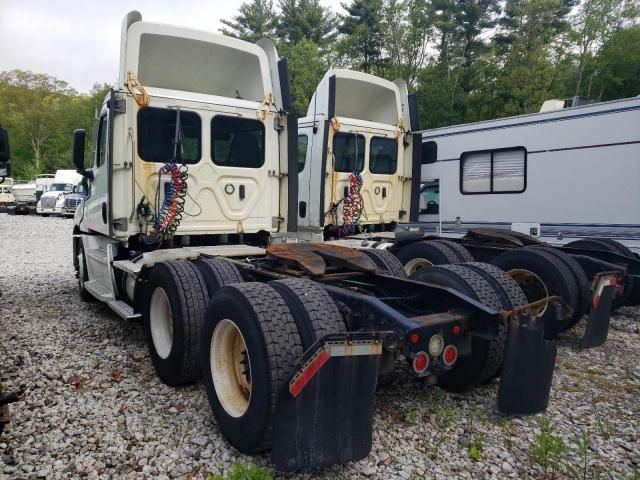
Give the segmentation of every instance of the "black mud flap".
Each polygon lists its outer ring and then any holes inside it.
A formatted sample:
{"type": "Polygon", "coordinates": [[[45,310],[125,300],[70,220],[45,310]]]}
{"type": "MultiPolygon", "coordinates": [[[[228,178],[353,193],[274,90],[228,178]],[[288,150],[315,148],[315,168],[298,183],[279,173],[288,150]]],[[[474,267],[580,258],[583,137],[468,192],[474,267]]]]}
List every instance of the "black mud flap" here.
{"type": "Polygon", "coordinates": [[[581,346],[583,349],[596,347],[602,345],[607,339],[613,302],[617,287],[617,283],[616,276],[601,276],[595,288],[595,289],[583,340],[581,346]]]}
{"type": "Polygon", "coordinates": [[[503,367],[498,392],[498,411],[507,414],[532,414],[545,410],[548,404],[557,349],[555,340],[545,340],[544,335],[544,326],[539,319],[520,316],[511,319],[503,367]]]}
{"type": "Polygon", "coordinates": [[[278,471],[292,471],[313,469],[361,459],[370,453],[372,441],[373,404],[382,350],[382,335],[373,333],[346,333],[326,335],[305,352],[297,371],[289,383],[283,385],[279,393],[274,422],[273,444],[271,456],[272,461],[278,471]]]}

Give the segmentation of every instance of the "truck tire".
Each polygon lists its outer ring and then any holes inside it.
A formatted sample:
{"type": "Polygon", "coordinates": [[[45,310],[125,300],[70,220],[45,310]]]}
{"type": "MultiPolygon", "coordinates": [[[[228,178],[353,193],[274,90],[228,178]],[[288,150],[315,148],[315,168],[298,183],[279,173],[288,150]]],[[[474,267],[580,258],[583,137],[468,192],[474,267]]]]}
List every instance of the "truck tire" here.
{"type": "Polygon", "coordinates": [[[320,338],[328,334],[341,332],[346,330],[345,324],[336,304],[328,293],[324,289],[308,279],[298,279],[293,278],[273,281],[269,283],[282,297],[288,305],[297,326],[303,349],[306,350],[310,347],[320,338]]]}
{"type": "Polygon", "coordinates": [[[504,271],[493,265],[480,262],[471,262],[463,264],[480,274],[486,280],[493,285],[496,292],[497,292],[501,302],[503,310],[510,310],[528,303],[526,296],[516,282],[504,271]]]}
{"type": "Polygon", "coordinates": [[[8,207],[7,208],[7,214],[10,215],[16,215],[16,207],[14,206],[10,206],[8,207]]]}
{"type": "Polygon", "coordinates": [[[199,352],[201,331],[205,313],[208,294],[203,277],[193,263],[186,261],[170,261],[155,264],[149,276],[143,310],[144,326],[147,342],[152,362],[160,379],[168,385],[181,385],[193,383],[200,377],[198,356],[199,352]]]}
{"type": "Polygon", "coordinates": [[[459,259],[455,252],[445,245],[436,241],[418,241],[400,247],[396,254],[397,257],[403,265],[406,273],[410,276],[418,270],[435,265],[459,263],[459,259]]]}
{"type": "MultiPolygon", "coordinates": [[[[607,251],[635,258],[638,258],[628,247],[616,241],[609,239],[583,239],[570,242],[565,245],[567,247],[582,248],[587,249],[607,251]]],[[[640,282],[633,278],[627,277],[625,287],[622,296],[614,299],[614,308],[618,308],[622,306],[640,305],[640,282]]]]}
{"type": "MultiPolygon", "coordinates": [[[[451,370],[443,374],[439,379],[439,385],[448,390],[455,391],[462,391],[490,380],[497,374],[502,366],[507,335],[507,328],[501,323],[498,336],[491,339],[475,336],[471,337],[471,352],[469,356],[461,357],[451,370]]],[[[489,283],[481,274],[471,268],[464,265],[442,265],[420,270],[412,275],[410,279],[453,288],[470,297],[498,311],[504,309],[496,288],[489,283]]]]}
{"type": "Polygon", "coordinates": [[[560,250],[550,247],[534,246],[529,248],[535,248],[546,252],[555,257],[569,268],[579,289],[579,296],[580,300],[578,305],[572,314],[571,319],[565,328],[568,329],[572,327],[581,320],[588,310],[591,304],[591,284],[584,270],[574,258],[560,250]]]}
{"type": "Polygon", "coordinates": [[[295,321],[285,301],[276,290],[266,283],[248,282],[224,287],[212,296],[207,309],[201,344],[201,367],[208,400],[221,431],[230,443],[242,452],[251,453],[262,451],[270,447],[271,443],[273,418],[279,390],[292,376],[303,349],[295,321]]]}
{"type": "MultiPolygon", "coordinates": [[[[548,296],[558,295],[565,300],[574,313],[581,306],[581,298],[578,284],[568,267],[554,256],[537,248],[519,248],[504,252],[492,259],[491,263],[505,271],[515,280],[522,289],[529,303],[548,296]]],[[[570,324],[571,317],[560,320],[556,317],[552,307],[545,305],[536,310],[535,314],[541,315],[545,328],[545,337],[554,338],[570,324]]]]}
{"type": "Polygon", "coordinates": [[[458,258],[458,262],[461,263],[474,262],[475,260],[471,253],[463,246],[453,241],[444,239],[433,240],[433,241],[446,246],[453,251],[458,258]]]}
{"type": "Polygon", "coordinates": [[[403,265],[397,257],[391,253],[385,250],[377,249],[367,249],[359,250],[363,253],[376,264],[376,266],[385,271],[392,276],[400,278],[407,278],[407,274],[404,269],[403,265]]]}
{"type": "Polygon", "coordinates": [[[95,302],[97,299],[84,288],[84,284],[89,280],[88,275],[85,253],[83,245],[81,238],[78,242],[78,253],[77,258],[78,266],[78,270],[76,274],[78,281],[78,287],[79,295],[82,301],[89,303],[95,302]]]}
{"type": "Polygon", "coordinates": [[[208,293],[209,298],[218,290],[224,286],[236,283],[243,283],[244,280],[238,268],[231,262],[222,258],[205,258],[194,262],[203,277],[208,293]]]}

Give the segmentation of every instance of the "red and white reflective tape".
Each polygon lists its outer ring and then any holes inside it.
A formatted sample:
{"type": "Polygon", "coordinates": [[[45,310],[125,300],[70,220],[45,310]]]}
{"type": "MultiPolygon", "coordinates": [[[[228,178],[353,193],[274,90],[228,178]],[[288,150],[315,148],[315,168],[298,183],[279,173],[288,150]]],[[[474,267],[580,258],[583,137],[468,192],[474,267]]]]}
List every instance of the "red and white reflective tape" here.
{"type": "Polygon", "coordinates": [[[289,391],[293,397],[297,397],[305,387],[331,357],[378,355],[382,354],[382,343],[378,340],[370,341],[334,341],[326,342],[324,346],[320,349],[304,364],[291,381],[289,385],[289,391]]]}
{"type": "Polygon", "coordinates": [[[611,286],[615,287],[617,285],[617,281],[616,277],[612,276],[613,277],[605,277],[600,280],[596,289],[593,299],[593,308],[597,308],[599,304],[600,299],[602,295],[602,293],[606,287],[611,286]]]}

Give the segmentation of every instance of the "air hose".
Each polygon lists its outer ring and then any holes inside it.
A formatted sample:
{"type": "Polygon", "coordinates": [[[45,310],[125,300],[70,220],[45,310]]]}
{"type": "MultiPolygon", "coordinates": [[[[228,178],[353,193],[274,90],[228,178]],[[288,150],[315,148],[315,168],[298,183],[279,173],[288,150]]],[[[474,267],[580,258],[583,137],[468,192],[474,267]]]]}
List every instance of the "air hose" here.
{"type": "Polygon", "coordinates": [[[349,175],[349,186],[348,195],[342,201],[342,214],[343,224],[338,227],[338,236],[341,238],[350,235],[356,234],[360,232],[361,225],[360,218],[364,209],[364,204],[361,192],[363,184],[362,174],[354,172],[349,175]]]}
{"type": "Polygon", "coordinates": [[[160,177],[164,174],[170,175],[170,180],[165,184],[164,199],[161,206],[157,210],[155,217],[153,232],[145,236],[144,240],[146,244],[152,245],[164,240],[169,240],[173,237],[182,219],[187,191],[187,185],[188,173],[186,164],[179,165],[173,162],[164,164],[159,172],[158,197],[160,193],[160,177]]]}

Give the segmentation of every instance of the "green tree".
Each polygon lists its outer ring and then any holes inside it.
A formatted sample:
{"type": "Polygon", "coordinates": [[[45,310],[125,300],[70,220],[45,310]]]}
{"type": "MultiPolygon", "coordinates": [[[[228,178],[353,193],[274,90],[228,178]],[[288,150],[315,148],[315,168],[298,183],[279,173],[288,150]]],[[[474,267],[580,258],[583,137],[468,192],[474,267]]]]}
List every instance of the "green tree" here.
{"type": "Polygon", "coordinates": [[[617,31],[606,42],[599,51],[596,58],[596,62],[598,66],[597,80],[599,87],[598,100],[608,100],[631,97],[640,95],[640,26],[634,26],[617,31]]]}
{"type": "Polygon", "coordinates": [[[501,21],[503,30],[497,40],[503,54],[501,61],[503,65],[497,79],[497,95],[500,102],[501,114],[510,115],[537,111],[545,99],[565,95],[565,88],[560,79],[560,66],[564,64],[567,53],[566,35],[568,28],[566,16],[572,3],[567,0],[507,0],[505,16],[501,21]]]}
{"type": "Polygon", "coordinates": [[[383,0],[352,0],[351,4],[341,4],[348,13],[342,17],[338,31],[344,36],[342,42],[345,51],[350,57],[357,68],[367,73],[381,72],[383,68],[383,35],[382,31],[383,9],[383,0]]]}
{"type": "Polygon", "coordinates": [[[384,6],[382,24],[382,39],[387,62],[384,74],[388,79],[403,78],[411,88],[415,85],[420,70],[426,62],[428,54],[428,42],[431,37],[431,21],[428,15],[428,3],[424,0],[387,0],[384,6]]]}
{"type": "Polygon", "coordinates": [[[231,19],[224,19],[220,21],[228,28],[223,27],[219,30],[224,34],[254,43],[263,38],[275,38],[278,17],[273,5],[273,0],[253,0],[243,3],[239,8],[239,13],[231,19]]]}
{"type": "Polygon", "coordinates": [[[42,173],[45,166],[43,162],[43,156],[47,142],[54,139],[56,131],[60,129],[60,111],[68,106],[67,101],[77,93],[69,85],[69,84],[52,76],[19,70],[0,73],[0,83],[3,84],[2,90],[3,96],[1,104],[7,109],[9,115],[13,117],[13,124],[23,127],[32,152],[31,167],[34,173],[42,173]]]}
{"type": "MultiPolygon", "coordinates": [[[[578,47],[578,66],[574,92],[575,97],[580,94],[585,70],[590,62],[594,62],[595,50],[599,47],[628,21],[638,15],[637,2],[633,0],[584,0],[577,11],[572,17],[574,30],[572,36],[578,47]]],[[[591,93],[589,87],[586,92],[586,96],[590,96],[591,93]]]]}
{"type": "Polygon", "coordinates": [[[291,88],[295,112],[300,116],[305,116],[311,98],[326,69],[321,60],[320,52],[316,44],[309,40],[305,39],[294,45],[291,51],[289,63],[289,69],[291,80],[291,88]]]}
{"type": "Polygon", "coordinates": [[[335,39],[335,28],[336,18],[334,13],[330,9],[323,7],[318,0],[280,0],[279,5],[281,11],[276,29],[278,38],[286,45],[294,45],[305,39],[310,40],[321,48],[325,47],[335,39]]]}

